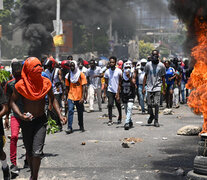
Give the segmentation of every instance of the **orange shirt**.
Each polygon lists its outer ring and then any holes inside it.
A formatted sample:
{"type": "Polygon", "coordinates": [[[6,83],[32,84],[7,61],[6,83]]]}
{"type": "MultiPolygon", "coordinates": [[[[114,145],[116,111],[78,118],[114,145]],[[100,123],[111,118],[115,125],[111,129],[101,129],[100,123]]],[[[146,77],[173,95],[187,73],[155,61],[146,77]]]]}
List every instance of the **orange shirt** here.
{"type": "Polygon", "coordinates": [[[65,85],[68,86],[69,86],[68,100],[69,99],[73,101],[78,101],[82,99],[82,93],[83,85],[86,85],[87,83],[87,81],[85,75],[81,72],[79,79],[77,83],[71,83],[70,81],[70,85],[68,80],[66,77],[65,81],[65,85]]]}

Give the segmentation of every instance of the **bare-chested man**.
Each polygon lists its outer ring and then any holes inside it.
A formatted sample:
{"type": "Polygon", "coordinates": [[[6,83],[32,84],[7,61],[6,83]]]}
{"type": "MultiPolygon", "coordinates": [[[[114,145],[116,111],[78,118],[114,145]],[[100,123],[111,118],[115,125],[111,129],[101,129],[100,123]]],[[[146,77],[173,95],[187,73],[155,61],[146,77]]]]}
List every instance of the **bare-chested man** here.
{"type": "Polygon", "coordinates": [[[25,61],[22,71],[22,75],[21,73],[22,78],[15,86],[14,91],[11,98],[10,105],[14,112],[18,114],[21,120],[21,126],[23,135],[23,139],[26,150],[31,171],[31,180],[36,180],[38,177],[38,173],[41,161],[41,157],[43,154],[43,148],[45,140],[46,133],[47,119],[45,113],[45,96],[48,94],[50,101],[53,105],[59,116],[64,125],[67,121],[66,117],[62,117],[60,110],[57,100],[55,99],[51,88],[52,86],[50,80],[41,76],[42,69],[40,61],[37,58],[31,57],[25,61]],[[17,100],[22,97],[24,108],[24,113],[21,112],[16,104],[17,100]]]}

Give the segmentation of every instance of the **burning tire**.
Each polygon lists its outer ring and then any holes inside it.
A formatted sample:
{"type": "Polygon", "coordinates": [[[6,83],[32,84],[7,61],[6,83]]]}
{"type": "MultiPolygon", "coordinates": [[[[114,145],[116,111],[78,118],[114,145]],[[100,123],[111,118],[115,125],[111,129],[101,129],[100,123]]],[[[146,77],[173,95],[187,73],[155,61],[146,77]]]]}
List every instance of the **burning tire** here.
{"type": "Polygon", "coordinates": [[[201,156],[196,156],[194,160],[194,173],[200,174],[203,175],[207,175],[207,157],[201,156]]]}

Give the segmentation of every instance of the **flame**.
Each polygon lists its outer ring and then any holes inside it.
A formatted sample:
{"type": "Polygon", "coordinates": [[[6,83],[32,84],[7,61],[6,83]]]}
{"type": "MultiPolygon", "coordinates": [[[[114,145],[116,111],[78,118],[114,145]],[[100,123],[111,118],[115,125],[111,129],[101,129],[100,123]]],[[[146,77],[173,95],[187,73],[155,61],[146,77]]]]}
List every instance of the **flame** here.
{"type": "Polygon", "coordinates": [[[198,45],[193,48],[192,51],[191,55],[196,61],[193,72],[192,73],[187,85],[186,84],[186,88],[191,89],[192,91],[188,99],[188,103],[189,107],[193,108],[195,114],[203,114],[204,119],[203,128],[201,134],[203,133],[207,133],[207,22],[203,21],[202,22],[203,17],[198,17],[195,19],[195,23],[196,33],[198,45]]]}

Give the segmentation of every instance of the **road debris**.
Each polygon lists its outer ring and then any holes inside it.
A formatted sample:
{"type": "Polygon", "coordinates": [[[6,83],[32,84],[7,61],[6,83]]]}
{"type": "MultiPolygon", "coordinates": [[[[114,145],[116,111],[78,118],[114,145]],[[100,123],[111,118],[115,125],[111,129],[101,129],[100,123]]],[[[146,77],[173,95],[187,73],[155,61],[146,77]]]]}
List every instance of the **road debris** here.
{"type": "Polygon", "coordinates": [[[130,148],[128,143],[124,143],[123,141],[122,146],[124,148],[130,148]]]}

